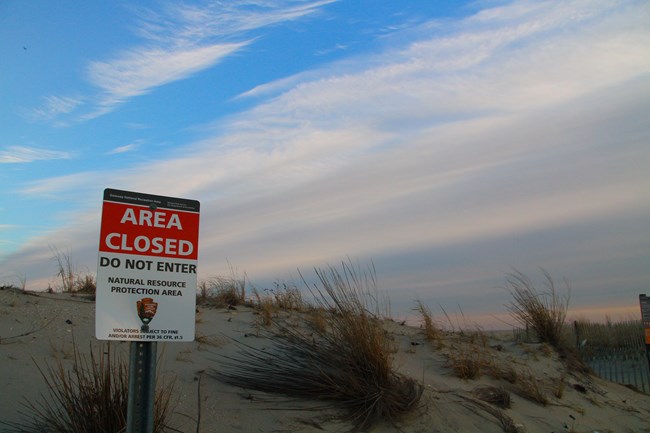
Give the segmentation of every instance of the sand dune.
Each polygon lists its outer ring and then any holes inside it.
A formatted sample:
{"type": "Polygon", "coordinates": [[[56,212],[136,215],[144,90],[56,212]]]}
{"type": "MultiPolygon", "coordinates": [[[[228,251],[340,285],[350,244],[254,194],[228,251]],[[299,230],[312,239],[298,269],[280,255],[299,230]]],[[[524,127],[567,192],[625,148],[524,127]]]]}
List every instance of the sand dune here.
{"type": "MultiPolygon", "coordinates": [[[[516,343],[510,333],[468,334],[446,333],[440,342],[426,341],[422,330],[386,320],[384,326],[394,340],[394,360],[398,371],[421,382],[425,388],[417,409],[400,419],[396,425],[381,423],[372,430],[381,433],[396,432],[522,432],[538,433],[583,432],[650,432],[650,397],[621,385],[567,369],[556,353],[543,345],[516,343]],[[449,364],[462,358],[480,358],[481,369],[476,379],[459,379],[449,364]],[[480,400],[479,393],[491,386],[504,389],[511,398],[510,408],[505,408],[480,400]],[[531,387],[539,391],[546,402],[534,401],[529,394],[531,387]]],[[[158,369],[163,378],[176,378],[174,398],[177,402],[170,424],[177,432],[196,432],[200,415],[199,432],[336,432],[349,430],[349,425],[324,421],[327,410],[301,410],[323,404],[310,401],[292,401],[222,384],[210,375],[211,370],[219,368],[220,355],[235,355],[240,348],[237,341],[256,347],[273,347],[273,341],[266,338],[255,311],[247,306],[234,309],[199,307],[197,315],[197,341],[188,343],[162,343],[158,345],[159,362],[158,369]]],[[[73,340],[79,350],[85,352],[101,344],[94,337],[94,301],[69,294],[24,293],[13,289],[2,289],[0,293],[0,360],[1,366],[0,421],[17,421],[27,416],[20,404],[21,399],[37,399],[47,389],[35,364],[44,367],[58,359],[68,366],[72,364],[73,340]]],[[[129,343],[112,343],[124,356],[128,355],[129,343]]]]}

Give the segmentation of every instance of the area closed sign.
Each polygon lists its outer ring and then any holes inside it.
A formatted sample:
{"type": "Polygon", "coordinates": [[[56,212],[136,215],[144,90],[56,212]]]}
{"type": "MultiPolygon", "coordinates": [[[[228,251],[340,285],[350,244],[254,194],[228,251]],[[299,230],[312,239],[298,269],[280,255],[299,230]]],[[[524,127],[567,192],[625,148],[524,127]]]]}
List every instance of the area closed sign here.
{"type": "Polygon", "coordinates": [[[198,255],[199,217],[200,205],[198,201],[111,189],[106,189],[104,193],[98,259],[96,307],[96,338],[103,340],[144,341],[193,341],[195,333],[196,275],[198,255]]]}

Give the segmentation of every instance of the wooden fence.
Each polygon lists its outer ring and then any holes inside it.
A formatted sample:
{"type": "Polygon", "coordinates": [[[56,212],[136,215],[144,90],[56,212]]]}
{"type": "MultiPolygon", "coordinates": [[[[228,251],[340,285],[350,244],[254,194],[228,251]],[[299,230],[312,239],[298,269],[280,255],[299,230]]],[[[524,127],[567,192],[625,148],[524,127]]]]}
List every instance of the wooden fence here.
{"type": "MultiPolygon", "coordinates": [[[[595,374],[604,379],[633,387],[642,392],[650,394],[650,365],[646,351],[643,327],[639,321],[628,321],[602,324],[598,323],[574,322],[572,326],[567,326],[565,330],[565,341],[575,345],[583,361],[591,367],[595,374]]],[[[534,341],[535,337],[533,331],[526,329],[520,329],[514,331],[515,339],[522,341],[534,341]]]]}
{"type": "Polygon", "coordinates": [[[644,338],[644,332],[640,322],[636,321],[601,324],[593,324],[574,322],[573,326],[574,340],[581,357],[594,371],[601,378],[629,386],[631,386],[640,391],[650,394],[650,366],[647,355],[644,338]]]}

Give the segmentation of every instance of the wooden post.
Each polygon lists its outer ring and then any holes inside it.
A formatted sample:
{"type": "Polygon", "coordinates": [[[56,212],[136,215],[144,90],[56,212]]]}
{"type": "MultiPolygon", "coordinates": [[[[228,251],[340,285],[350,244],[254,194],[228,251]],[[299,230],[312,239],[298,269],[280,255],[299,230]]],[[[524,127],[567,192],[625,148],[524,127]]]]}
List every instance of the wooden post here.
{"type": "Polygon", "coordinates": [[[644,294],[640,294],[639,297],[642,319],[645,336],[646,357],[648,361],[648,366],[650,370],[650,298],[644,294]]]}

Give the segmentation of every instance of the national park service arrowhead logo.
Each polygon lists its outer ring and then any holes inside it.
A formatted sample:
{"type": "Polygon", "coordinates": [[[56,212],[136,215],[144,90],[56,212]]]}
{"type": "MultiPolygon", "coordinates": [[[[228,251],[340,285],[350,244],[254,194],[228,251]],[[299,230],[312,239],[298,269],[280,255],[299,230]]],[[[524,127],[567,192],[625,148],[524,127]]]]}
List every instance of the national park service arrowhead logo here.
{"type": "Polygon", "coordinates": [[[137,309],[138,315],[143,324],[141,328],[142,332],[148,332],[149,328],[148,325],[154,317],[156,313],[158,303],[154,302],[153,298],[143,298],[137,301],[137,309]]]}

